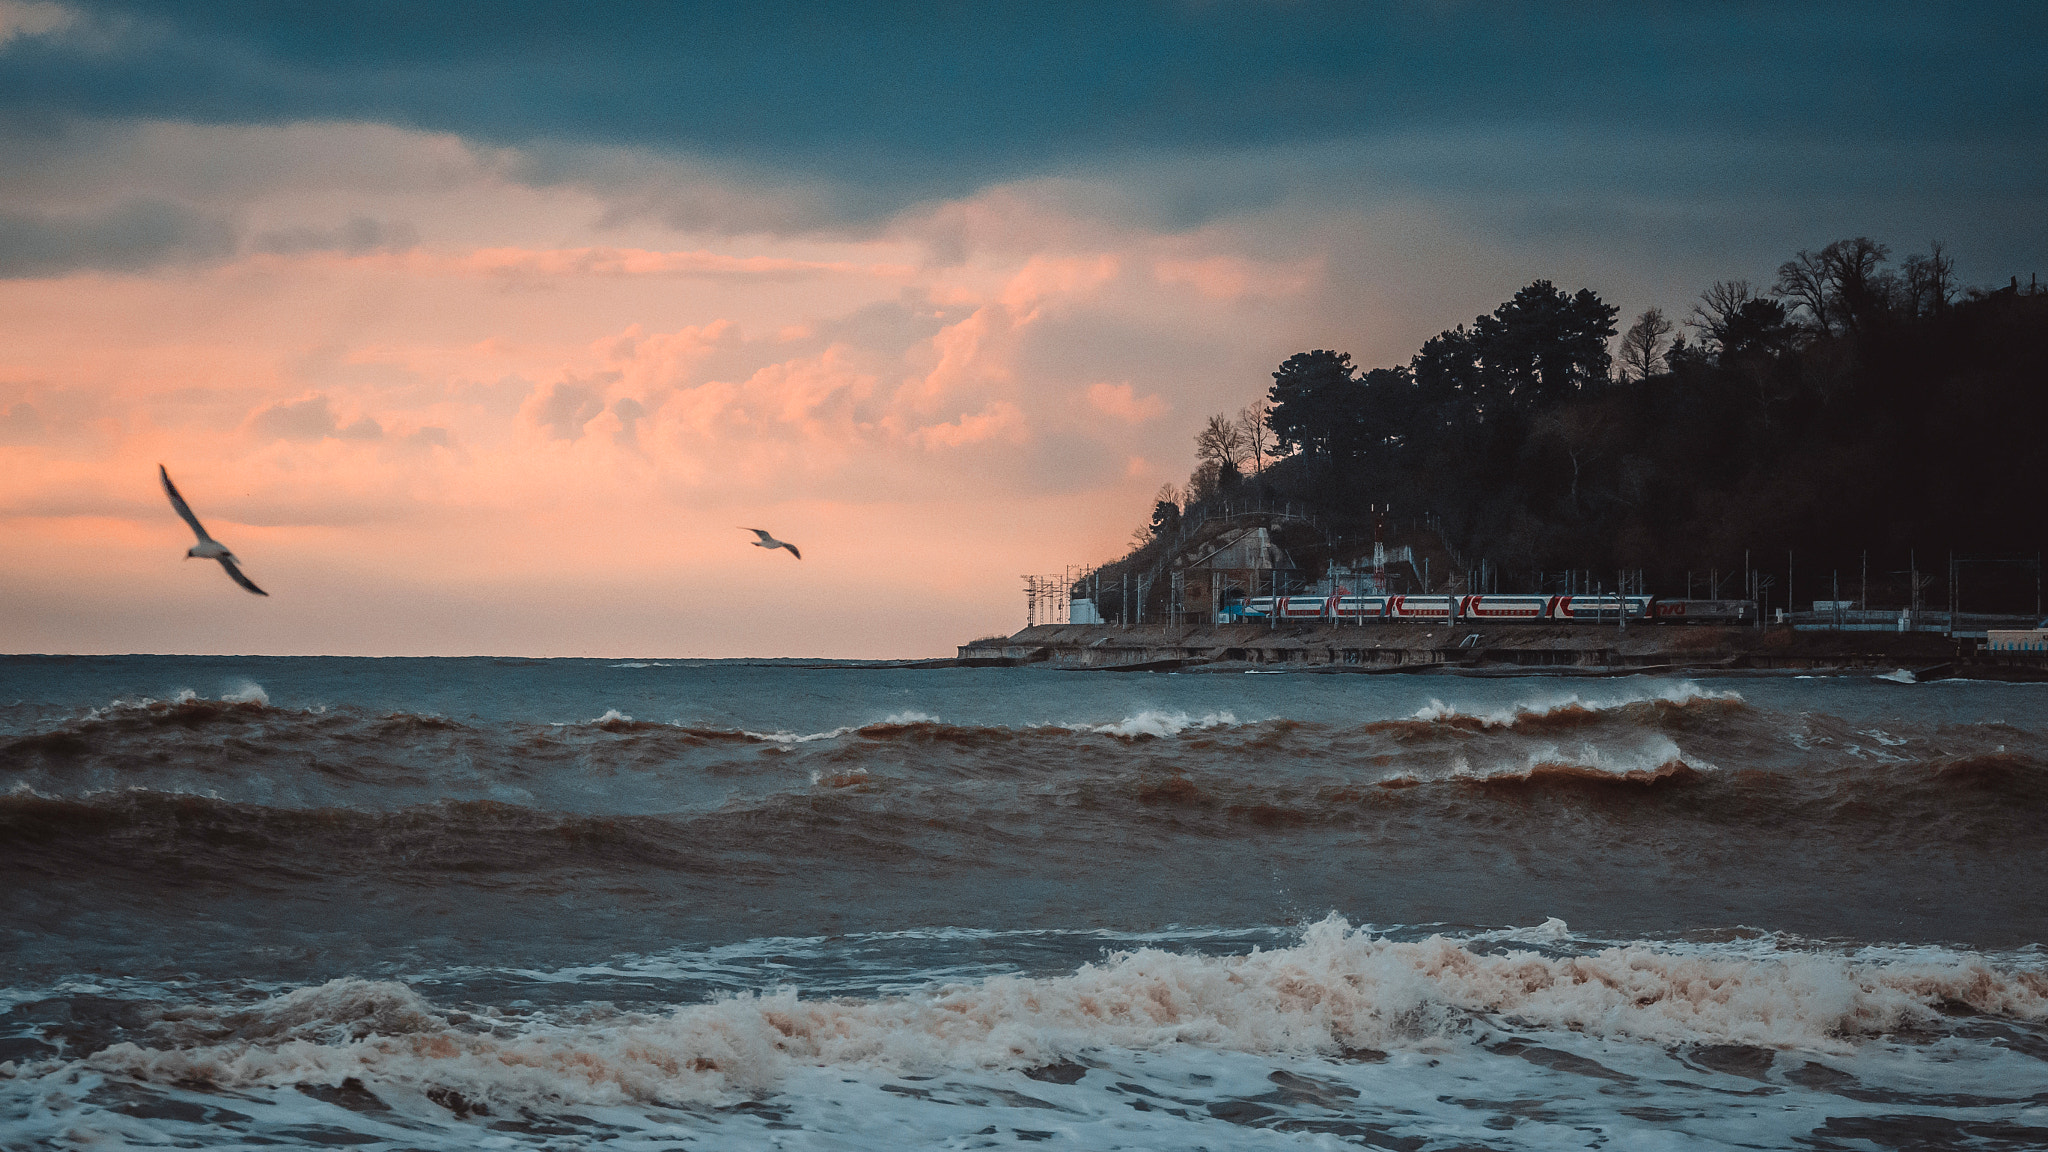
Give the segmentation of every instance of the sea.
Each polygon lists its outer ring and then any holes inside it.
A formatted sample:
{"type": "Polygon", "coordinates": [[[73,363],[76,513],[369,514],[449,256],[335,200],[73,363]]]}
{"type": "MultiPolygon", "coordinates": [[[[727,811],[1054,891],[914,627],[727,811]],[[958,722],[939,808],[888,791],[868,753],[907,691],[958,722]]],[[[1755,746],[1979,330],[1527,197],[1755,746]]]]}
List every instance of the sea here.
{"type": "Polygon", "coordinates": [[[279,1149],[1402,1149],[2040,1149],[2048,1142],[2048,685],[1870,677],[1566,678],[1211,672],[1141,674],[750,661],[25,656],[0,658],[0,1147],[279,1149]]]}

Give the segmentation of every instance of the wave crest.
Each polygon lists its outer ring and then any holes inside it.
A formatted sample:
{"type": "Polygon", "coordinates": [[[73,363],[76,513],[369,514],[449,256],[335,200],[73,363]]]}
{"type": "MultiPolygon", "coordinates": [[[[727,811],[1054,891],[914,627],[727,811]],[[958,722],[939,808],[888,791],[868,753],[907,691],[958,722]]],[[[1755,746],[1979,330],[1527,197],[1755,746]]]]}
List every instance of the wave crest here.
{"type": "Polygon", "coordinates": [[[1365,725],[1366,732],[1421,736],[1434,735],[1446,730],[1475,732],[1510,730],[1526,733],[1564,730],[1597,724],[1617,719],[1647,727],[1681,726],[1698,716],[1721,716],[1748,708],[1742,696],[1735,691],[1707,689],[1690,680],[1644,692],[1610,699],[1586,699],[1576,694],[1540,703],[1520,703],[1507,710],[1469,712],[1435,699],[1408,717],[1365,725]]]}
{"type": "MultiPolygon", "coordinates": [[[[161,1081],[246,1087],[358,1078],[461,1093],[470,1100],[591,1104],[711,1102],[732,1092],[769,1089],[795,1066],[884,1066],[900,1069],[1033,1067],[1102,1047],[1152,1051],[1182,1044],[1234,1051],[1306,1055],[1457,1039],[1491,1031],[1490,1018],[1513,1017],[1516,1029],[1550,1029],[1671,1044],[1734,1044],[1841,1052],[1880,1034],[1936,1021],[1944,1003],[2029,1020],[2048,1018],[2048,975],[2000,969],[1973,955],[1874,964],[1816,952],[1746,957],[1627,944],[1584,955],[1550,956],[1527,950],[1483,951],[1444,936],[1403,943],[1373,936],[1334,915],[1308,928],[1296,946],[1233,956],[1180,955],[1149,947],[1122,952],[1058,978],[1006,976],[873,1000],[803,1000],[791,989],[579,1024],[456,1023],[400,984],[342,979],[235,1013],[189,1013],[165,1026],[189,1041],[166,1049],[117,1044],[78,1062],[89,1069],[161,1081]]],[[[1529,934],[1547,941],[1562,936],[1561,922],[1529,934]]]]}
{"type": "Polygon", "coordinates": [[[1110,724],[1072,725],[1069,730],[1099,733],[1129,740],[1172,737],[1191,729],[1200,730],[1237,726],[1240,722],[1230,711],[1211,711],[1196,717],[1184,711],[1145,710],[1110,724]]]}

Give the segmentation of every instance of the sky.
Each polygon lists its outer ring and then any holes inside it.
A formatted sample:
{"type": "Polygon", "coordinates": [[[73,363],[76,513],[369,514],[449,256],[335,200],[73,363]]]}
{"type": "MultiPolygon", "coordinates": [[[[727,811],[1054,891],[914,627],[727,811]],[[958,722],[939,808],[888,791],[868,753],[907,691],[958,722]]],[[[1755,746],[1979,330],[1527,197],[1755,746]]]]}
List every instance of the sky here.
{"type": "Polygon", "coordinates": [[[1201,422],[1261,396],[1280,360],[1316,347],[1387,365],[1537,278],[1678,316],[1717,278],[1765,283],[1796,250],[1867,234],[1902,256],[1942,240],[1967,284],[2048,271],[2048,24],[2030,4],[1382,4],[1244,0],[1120,5],[807,5],[0,0],[0,652],[922,658],[1025,623],[1021,578],[1121,555],[1162,483],[1185,481],[1201,422]],[[159,462],[269,598],[250,597],[203,560],[156,483],[159,462]],[[766,527],[804,556],[751,548],[742,527],[766,527]]]}

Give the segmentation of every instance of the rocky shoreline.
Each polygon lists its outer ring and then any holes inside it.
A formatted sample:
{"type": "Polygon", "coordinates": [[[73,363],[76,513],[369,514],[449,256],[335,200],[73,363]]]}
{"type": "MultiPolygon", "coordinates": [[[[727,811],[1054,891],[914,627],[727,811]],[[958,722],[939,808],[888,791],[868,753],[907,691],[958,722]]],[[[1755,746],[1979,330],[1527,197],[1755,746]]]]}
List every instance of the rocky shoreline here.
{"type": "Polygon", "coordinates": [[[1796,631],[1786,628],[1638,625],[1627,630],[1587,625],[1504,625],[1458,626],[1370,623],[1304,626],[1230,625],[1191,629],[1160,626],[1042,625],[961,645],[956,658],[926,664],[993,667],[1030,665],[1058,669],[1112,672],[1219,672],[1277,670],[1332,673],[1420,673],[1477,676],[1528,675],[1606,676],[1638,674],[1761,675],[1825,672],[1904,673],[1917,680],[1956,677],[2023,681],[2048,680],[2048,657],[2041,653],[1981,653],[1975,641],[1930,633],[1796,631]]]}

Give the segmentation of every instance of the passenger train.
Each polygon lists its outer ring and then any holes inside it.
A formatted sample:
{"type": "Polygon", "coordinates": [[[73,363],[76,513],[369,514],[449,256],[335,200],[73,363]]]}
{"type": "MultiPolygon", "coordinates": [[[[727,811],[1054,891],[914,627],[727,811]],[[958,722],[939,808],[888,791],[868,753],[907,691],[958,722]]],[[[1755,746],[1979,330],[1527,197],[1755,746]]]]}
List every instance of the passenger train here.
{"type": "Polygon", "coordinates": [[[1494,623],[1529,622],[1619,623],[1624,611],[1628,620],[1664,623],[1741,623],[1754,621],[1755,605],[1751,601],[1660,598],[1648,595],[1515,595],[1511,594],[1435,595],[1356,595],[1338,594],[1255,597],[1228,605],[1219,615],[1219,623],[1249,618],[1349,622],[1384,621],[1494,623]]]}

